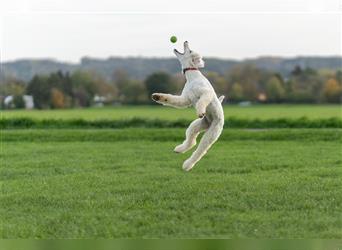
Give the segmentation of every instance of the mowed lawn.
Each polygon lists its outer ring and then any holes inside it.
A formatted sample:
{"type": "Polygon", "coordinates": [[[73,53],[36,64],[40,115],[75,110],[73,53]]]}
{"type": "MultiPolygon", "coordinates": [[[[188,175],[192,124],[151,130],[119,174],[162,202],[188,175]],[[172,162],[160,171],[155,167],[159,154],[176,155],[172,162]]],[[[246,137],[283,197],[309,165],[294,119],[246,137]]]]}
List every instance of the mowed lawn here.
{"type": "MultiPolygon", "coordinates": [[[[24,110],[1,111],[1,118],[10,118],[27,117],[37,119],[84,119],[88,120],[107,119],[128,119],[136,117],[143,118],[155,119],[155,118],[167,120],[188,119],[196,118],[196,114],[194,108],[182,109],[178,109],[157,105],[153,105],[149,106],[121,106],[106,108],[64,109],[66,110],[34,110],[30,111],[24,110]]],[[[244,107],[236,105],[225,105],[224,110],[226,118],[233,117],[248,119],[253,119],[296,118],[306,117],[310,119],[323,118],[330,118],[335,117],[342,118],[342,110],[340,105],[256,105],[244,107]]]]}
{"type": "Polygon", "coordinates": [[[2,130],[1,156],[0,233],[1,238],[91,238],[98,237],[121,238],[190,238],[252,237],[257,238],[342,238],[342,188],[341,129],[239,130],[226,129],[220,139],[191,172],[182,172],[181,164],[190,154],[177,155],[171,151],[183,139],[184,129],[63,130],[2,130]]]}

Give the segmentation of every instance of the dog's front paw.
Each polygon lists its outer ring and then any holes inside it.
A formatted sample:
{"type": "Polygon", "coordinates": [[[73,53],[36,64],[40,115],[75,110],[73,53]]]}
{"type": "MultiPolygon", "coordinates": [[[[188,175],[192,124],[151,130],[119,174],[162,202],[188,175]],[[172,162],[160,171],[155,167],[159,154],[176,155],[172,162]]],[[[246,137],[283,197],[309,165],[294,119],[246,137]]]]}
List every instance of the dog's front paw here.
{"type": "Polygon", "coordinates": [[[167,98],[162,94],[158,93],[154,93],[153,95],[152,93],[152,100],[156,101],[157,102],[167,102],[167,98]]]}
{"type": "Polygon", "coordinates": [[[152,96],[152,100],[157,101],[161,100],[160,99],[160,95],[158,94],[154,94],[156,93],[152,94],[151,98],[152,96]]]}

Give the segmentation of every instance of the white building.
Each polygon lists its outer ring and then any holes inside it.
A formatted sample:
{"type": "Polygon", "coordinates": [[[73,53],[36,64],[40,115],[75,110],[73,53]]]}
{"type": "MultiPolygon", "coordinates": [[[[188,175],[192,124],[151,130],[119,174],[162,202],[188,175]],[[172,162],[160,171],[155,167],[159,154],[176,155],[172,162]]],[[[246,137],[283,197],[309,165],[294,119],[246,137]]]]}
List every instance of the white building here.
{"type": "MultiPolygon", "coordinates": [[[[33,96],[29,95],[23,95],[22,97],[25,104],[25,108],[28,109],[33,109],[34,107],[34,105],[33,96]]],[[[14,98],[11,94],[10,96],[6,96],[4,100],[4,104],[6,108],[15,108],[15,106],[13,102],[14,100],[14,98]]]]}

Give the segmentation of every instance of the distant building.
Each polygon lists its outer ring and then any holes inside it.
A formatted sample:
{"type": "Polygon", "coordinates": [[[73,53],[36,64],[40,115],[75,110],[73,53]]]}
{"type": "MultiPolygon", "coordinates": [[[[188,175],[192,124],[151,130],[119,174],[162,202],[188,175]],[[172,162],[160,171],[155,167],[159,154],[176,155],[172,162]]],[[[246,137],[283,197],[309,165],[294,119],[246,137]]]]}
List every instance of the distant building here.
{"type": "Polygon", "coordinates": [[[34,107],[34,103],[33,96],[29,95],[25,95],[24,94],[23,99],[25,103],[25,108],[28,109],[33,109],[34,107]]]}
{"type": "Polygon", "coordinates": [[[246,107],[246,106],[250,106],[252,103],[249,101],[241,101],[243,102],[239,102],[239,106],[246,107]]]}
{"type": "Polygon", "coordinates": [[[95,106],[100,107],[104,106],[104,104],[106,101],[106,97],[97,95],[96,96],[95,94],[94,99],[95,106]]]}
{"type": "Polygon", "coordinates": [[[13,96],[12,95],[10,96],[6,96],[4,99],[4,106],[7,108],[11,108],[11,107],[13,104],[13,96]]]}
{"type": "MultiPolygon", "coordinates": [[[[25,109],[33,109],[34,107],[34,103],[33,96],[29,95],[23,95],[22,97],[25,107],[25,109]]],[[[16,108],[15,105],[14,100],[14,96],[10,95],[11,96],[6,96],[4,99],[4,106],[7,108],[16,108]]]]}

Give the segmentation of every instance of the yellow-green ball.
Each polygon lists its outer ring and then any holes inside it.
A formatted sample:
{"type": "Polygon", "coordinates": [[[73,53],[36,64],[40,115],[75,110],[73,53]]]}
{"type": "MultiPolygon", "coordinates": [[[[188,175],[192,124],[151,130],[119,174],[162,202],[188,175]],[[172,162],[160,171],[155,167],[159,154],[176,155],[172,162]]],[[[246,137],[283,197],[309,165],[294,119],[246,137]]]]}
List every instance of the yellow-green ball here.
{"type": "Polygon", "coordinates": [[[172,43],[176,43],[177,41],[177,37],[175,36],[171,36],[170,40],[172,43]]]}

